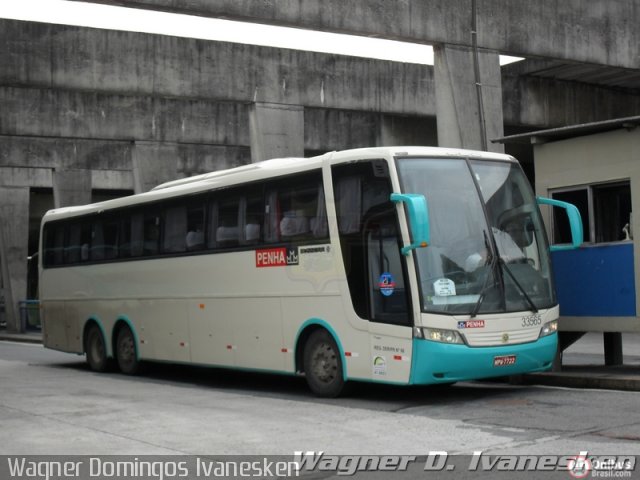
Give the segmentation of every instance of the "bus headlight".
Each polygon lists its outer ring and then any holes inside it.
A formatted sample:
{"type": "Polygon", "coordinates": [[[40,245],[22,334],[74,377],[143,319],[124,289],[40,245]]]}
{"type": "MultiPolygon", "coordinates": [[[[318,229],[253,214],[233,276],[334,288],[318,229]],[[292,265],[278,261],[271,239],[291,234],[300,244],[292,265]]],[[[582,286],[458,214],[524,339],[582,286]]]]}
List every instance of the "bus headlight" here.
{"type": "Polygon", "coordinates": [[[417,327],[414,329],[416,338],[420,338],[432,341],[451,344],[464,344],[462,338],[458,332],[453,330],[426,328],[417,327]]]}
{"type": "Polygon", "coordinates": [[[539,337],[542,337],[550,335],[557,332],[558,328],[558,321],[556,320],[555,320],[545,323],[541,329],[539,337]]]}

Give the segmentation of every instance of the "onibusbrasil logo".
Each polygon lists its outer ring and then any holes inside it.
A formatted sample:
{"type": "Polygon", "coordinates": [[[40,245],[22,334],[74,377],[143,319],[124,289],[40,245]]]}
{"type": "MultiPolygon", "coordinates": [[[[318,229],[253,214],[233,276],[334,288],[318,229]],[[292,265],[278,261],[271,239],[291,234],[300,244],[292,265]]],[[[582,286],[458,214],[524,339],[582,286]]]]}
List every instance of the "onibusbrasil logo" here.
{"type": "Polygon", "coordinates": [[[578,455],[570,458],[567,464],[567,469],[572,478],[582,479],[588,476],[592,469],[592,465],[590,459],[585,456],[587,455],[578,455]]]}

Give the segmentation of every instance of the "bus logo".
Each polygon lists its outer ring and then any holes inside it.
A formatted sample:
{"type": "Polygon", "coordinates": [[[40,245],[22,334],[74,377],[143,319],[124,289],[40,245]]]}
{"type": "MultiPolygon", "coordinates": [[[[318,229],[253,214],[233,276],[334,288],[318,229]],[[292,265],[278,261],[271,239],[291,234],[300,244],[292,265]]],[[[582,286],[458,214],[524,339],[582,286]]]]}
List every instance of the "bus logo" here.
{"type": "Polygon", "coordinates": [[[276,267],[292,265],[299,265],[298,247],[280,247],[276,248],[255,250],[256,260],[256,268],[269,267],[276,267]]]}
{"type": "Polygon", "coordinates": [[[468,328],[484,328],[485,326],[485,321],[483,320],[470,320],[466,321],[459,321],[458,323],[458,327],[459,329],[468,328]]]}

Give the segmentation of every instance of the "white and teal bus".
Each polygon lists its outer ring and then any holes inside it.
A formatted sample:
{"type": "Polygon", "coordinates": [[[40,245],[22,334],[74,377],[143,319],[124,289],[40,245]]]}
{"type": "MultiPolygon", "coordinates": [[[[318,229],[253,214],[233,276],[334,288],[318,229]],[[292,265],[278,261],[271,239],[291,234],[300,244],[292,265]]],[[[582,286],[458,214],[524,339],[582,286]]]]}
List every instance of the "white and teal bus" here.
{"type": "Polygon", "coordinates": [[[333,152],[309,159],[277,159],[165,183],[146,193],[95,204],[52,210],[43,217],[40,250],[40,293],[45,347],[85,355],[92,370],[103,371],[113,362],[125,374],[135,374],[143,361],[177,362],[305,376],[310,388],[320,396],[335,396],[352,380],[406,385],[444,383],[548,370],[556,354],[558,312],[547,241],[537,202],[566,207],[578,246],[582,228],[576,208],[561,202],[535,198],[520,165],[510,156],[483,152],[421,147],[387,147],[333,152]]]}

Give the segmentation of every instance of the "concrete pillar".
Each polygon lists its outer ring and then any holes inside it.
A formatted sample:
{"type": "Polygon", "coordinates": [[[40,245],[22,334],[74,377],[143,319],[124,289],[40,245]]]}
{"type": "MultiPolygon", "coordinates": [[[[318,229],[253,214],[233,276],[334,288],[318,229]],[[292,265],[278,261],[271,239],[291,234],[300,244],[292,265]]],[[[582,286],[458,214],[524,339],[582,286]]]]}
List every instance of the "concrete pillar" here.
{"type": "Polygon", "coordinates": [[[135,146],[132,159],[133,165],[134,191],[136,194],[146,192],[158,185],[165,182],[174,180],[178,178],[178,152],[176,144],[163,144],[155,142],[135,142],[135,146]]]}
{"type": "Polygon", "coordinates": [[[500,144],[492,144],[490,140],[503,136],[503,117],[501,75],[498,53],[483,51],[477,52],[479,78],[476,78],[475,57],[473,49],[448,45],[439,45],[434,48],[435,60],[434,64],[438,139],[439,146],[443,147],[464,148],[497,152],[504,152],[504,146],[500,144]]]}
{"type": "Polygon", "coordinates": [[[268,103],[254,103],[251,108],[249,117],[250,131],[251,158],[253,162],[282,157],[304,157],[304,109],[300,106],[285,105],[268,103]]]}
{"type": "Polygon", "coordinates": [[[12,332],[23,332],[25,327],[21,322],[18,302],[26,299],[27,285],[28,230],[29,220],[29,187],[0,187],[0,264],[4,290],[4,295],[7,324],[7,331],[12,332]]]}
{"type": "Polygon", "coordinates": [[[91,171],[87,169],[82,169],[60,170],[53,170],[52,179],[55,209],[67,206],[84,205],[91,203],[92,183],[92,178],[91,171]]]}

